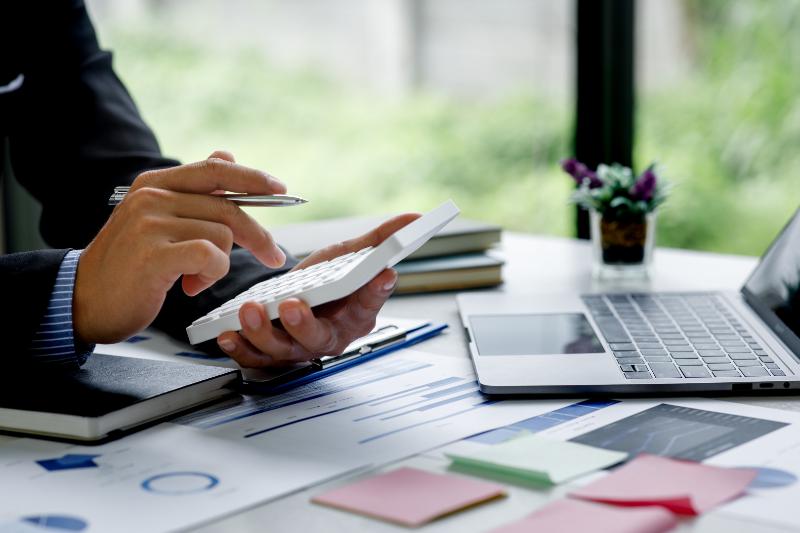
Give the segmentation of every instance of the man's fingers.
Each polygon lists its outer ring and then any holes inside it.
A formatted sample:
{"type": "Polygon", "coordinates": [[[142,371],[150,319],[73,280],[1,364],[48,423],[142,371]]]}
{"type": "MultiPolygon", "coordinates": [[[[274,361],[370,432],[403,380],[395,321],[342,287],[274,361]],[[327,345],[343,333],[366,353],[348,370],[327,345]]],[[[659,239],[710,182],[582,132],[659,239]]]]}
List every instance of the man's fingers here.
{"type": "Polygon", "coordinates": [[[233,332],[226,332],[217,337],[217,342],[220,348],[237,362],[241,367],[250,368],[258,368],[272,365],[274,362],[271,356],[261,352],[243,337],[239,333],[233,332]]]}
{"type": "Polygon", "coordinates": [[[176,193],[169,193],[180,197],[180,201],[174,202],[172,212],[178,217],[210,220],[227,226],[232,230],[234,242],[251,251],[256,258],[266,265],[275,268],[280,268],[285,263],[286,257],[283,251],[278,247],[270,233],[263,228],[259,223],[235,204],[228,200],[211,196],[176,193]]]}
{"type": "Polygon", "coordinates": [[[350,240],[324,248],[312,254],[293,269],[305,268],[321,262],[330,260],[345,254],[356,251],[369,246],[377,246],[398,230],[422,216],[417,213],[406,213],[392,218],[365,234],[350,240]]]}
{"type": "MultiPolygon", "coordinates": [[[[189,194],[148,187],[135,191],[129,199],[129,208],[140,209],[143,213],[164,212],[179,218],[222,224],[230,228],[234,242],[248,249],[261,261],[268,266],[278,268],[284,264],[286,257],[283,251],[279,248],[270,234],[256,221],[238,206],[228,200],[208,195],[189,194]]],[[[209,238],[200,236],[194,238],[209,238]]]]}
{"type": "Polygon", "coordinates": [[[234,240],[234,234],[230,227],[221,223],[203,220],[184,218],[170,218],[164,217],[161,223],[164,227],[162,233],[168,235],[172,242],[177,242],[201,239],[209,240],[228,256],[230,254],[234,240]]]}
{"type": "Polygon", "coordinates": [[[349,304],[346,308],[347,316],[343,318],[349,323],[359,324],[372,321],[376,316],[386,301],[391,295],[397,283],[397,273],[392,269],[386,269],[366,285],[362,287],[353,294],[349,304]]]}
{"type": "Polygon", "coordinates": [[[394,217],[390,219],[363,235],[354,239],[345,242],[345,244],[355,250],[361,249],[368,246],[377,246],[394,233],[420,217],[420,213],[406,213],[394,217]]]}
{"type": "Polygon", "coordinates": [[[132,190],[144,187],[154,187],[189,193],[201,193],[206,194],[220,190],[242,193],[259,194],[282,194],[286,192],[286,186],[281,181],[265,172],[238,164],[220,157],[213,157],[202,161],[170,168],[151,171],[141,174],[134,183],[132,190]]]}
{"type": "Polygon", "coordinates": [[[207,159],[217,158],[226,160],[227,161],[235,163],[235,159],[234,155],[230,152],[226,150],[216,150],[210,155],[209,155],[207,159]]]}
{"type": "Polygon", "coordinates": [[[184,275],[183,286],[184,290],[188,295],[193,296],[212,285],[212,284],[226,275],[230,266],[229,257],[210,241],[201,239],[168,244],[159,250],[157,258],[159,262],[158,269],[167,275],[163,282],[171,284],[179,276],[184,275]]]}
{"type": "Polygon", "coordinates": [[[307,304],[297,299],[289,299],[279,304],[280,319],[287,333],[308,352],[314,356],[318,356],[338,353],[345,346],[341,346],[340,332],[327,320],[316,318],[307,304]]]}
{"type": "Polygon", "coordinates": [[[239,309],[239,317],[242,328],[241,336],[249,341],[254,348],[270,356],[274,364],[288,363],[297,359],[301,354],[297,353],[298,347],[286,333],[278,329],[274,328],[266,313],[263,305],[253,302],[247,302],[239,309]]]}

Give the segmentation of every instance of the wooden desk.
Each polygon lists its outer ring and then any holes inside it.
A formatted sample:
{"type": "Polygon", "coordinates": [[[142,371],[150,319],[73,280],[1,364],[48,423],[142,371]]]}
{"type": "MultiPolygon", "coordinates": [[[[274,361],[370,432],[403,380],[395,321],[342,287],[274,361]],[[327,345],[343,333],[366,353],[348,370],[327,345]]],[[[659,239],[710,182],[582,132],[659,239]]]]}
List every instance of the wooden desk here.
{"type": "MultiPolygon", "coordinates": [[[[504,236],[501,253],[507,261],[504,274],[506,283],[497,290],[531,295],[564,292],[583,292],[626,289],[635,290],[737,290],[757,262],[754,258],[676,250],[656,250],[652,280],[626,284],[592,281],[591,276],[591,257],[588,243],[574,240],[509,233],[504,236]]],[[[314,505],[308,502],[312,495],[343,482],[338,480],[333,483],[319,486],[280,499],[202,527],[198,531],[212,533],[236,531],[271,532],[351,532],[358,531],[383,532],[411,531],[405,528],[314,505]]],[[[563,495],[563,487],[544,492],[509,486],[508,498],[435,522],[418,530],[427,533],[456,533],[485,531],[527,515],[548,500],[563,495]]],[[[451,327],[447,333],[420,345],[421,350],[456,357],[468,357],[455,303],[455,293],[393,297],[387,304],[384,312],[388,316],[419,318],[421,311],[426,318],[448,322],[451,327]]],[[[783,529],[712,515],[683,523],[676,531],[717,532],[777,532],[783,529]]],[[[800,398],[773,397],[764,399],[744,398],[730,400],[757,405],[800,411],[800,398]]],[[[433,455],[423,455],[388,466],[413,465],[433,471],[444,471],[447,463],[433,455]]]]}

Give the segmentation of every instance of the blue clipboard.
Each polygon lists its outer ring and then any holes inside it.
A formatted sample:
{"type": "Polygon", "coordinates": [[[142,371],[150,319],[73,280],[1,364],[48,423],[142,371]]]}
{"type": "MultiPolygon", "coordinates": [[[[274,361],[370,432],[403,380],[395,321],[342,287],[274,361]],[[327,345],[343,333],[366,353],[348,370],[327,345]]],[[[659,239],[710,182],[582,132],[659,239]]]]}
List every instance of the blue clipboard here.
{"type": "Polygon", "coordinates": [[[380,332],[373,332],[370,336],[375,335],[375,339],[362,345],[356,350],[337,356],[324,357],[299,366],[255,377],[245,374],[239,386],[241,392],[248,394],[272,395],[281,393],[293,388],[315,381],[398,350],[412,346],[439,334],[449,326],[445,323],[427,323],[416,328],[395,334],[380,335],[380,332]]]}

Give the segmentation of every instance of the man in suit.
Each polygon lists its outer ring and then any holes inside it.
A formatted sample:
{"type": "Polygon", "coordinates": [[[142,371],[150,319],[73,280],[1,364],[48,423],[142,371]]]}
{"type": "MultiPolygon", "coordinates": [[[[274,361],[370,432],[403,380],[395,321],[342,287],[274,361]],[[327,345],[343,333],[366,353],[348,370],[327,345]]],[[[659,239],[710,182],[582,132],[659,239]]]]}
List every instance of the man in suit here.
{"type": "MultiPolygon", "coordinates": [[[[230,152],[216,151],[205,161],[184,165],[163,156],[153,134],[142,120],[130,96],[112,69],[111,54],[101,50],[82,0],[61,0],[44,3],[10,0],[0,5],[0,139],[4,139],[3,163],[9,163],[16,179],[43,204],[40,232],[52,249],[0,256],[0,287],[6,309],[0,327],[4,341],[4,365],[42,364],[73,367],[90,355],[94,344],[120,341],[152,323],[177,338],[185,339],[185,327],[196,318],[254,284],[276,274],[377,244],[416,216],[399,216],[360,238],[322,250],[299,264],[286,256],[265,230],[233,203],[210,194],[219,190],[260,194],[284,193],[287,187],[269,174],[236,163],[230,152]],[[107,205],[107,198],[117,185],[132,185],[131,192],[113,212],[107,205]]],[[[261,305],[250,302],[240,310],[242,332],[225,332],[216,340],[219,347],[243,366],[266,366],[310,359],[317,355],[341,352],[348,343],[371,330],[376,314],[393,290],[397,274],[388,269],[350,297],[313,310],[295,298],[281,303],[279,323],[271,323],[261,305]]]]}

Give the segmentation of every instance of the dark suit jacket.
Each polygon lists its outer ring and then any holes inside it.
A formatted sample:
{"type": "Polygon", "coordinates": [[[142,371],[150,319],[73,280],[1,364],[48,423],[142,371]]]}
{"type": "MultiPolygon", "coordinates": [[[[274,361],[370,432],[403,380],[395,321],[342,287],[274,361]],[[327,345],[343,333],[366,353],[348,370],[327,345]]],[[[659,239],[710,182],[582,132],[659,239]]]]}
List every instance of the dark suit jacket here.
{"type": "MultiPolygon", "coordinates": [[[[176,165],[178,161],[164,157],[152,132],[142,120],[128,92],[113,71],[111,53],[101,50],[82,0],[55,0],[44,2],[25,0],[2,0],[0,10],[0,86],[20,85],[17,90],[0,92],[0,138],[8,139],[8,154],[15,178],[44,206],[39,228],[44,240],[56,249],[0,256],[0,289],[6,309],[0,327],[5,361],[1,364],[23,362],[32,338],[46,308],[59,265],[68,248],[84,248],[103,225],[111,211],[106,202],[115,185],[130,184],[143,170],[176,165]]],[[[199,316],[253,284],[274,274],[241,248],[232,251],[230,275],[196,298],[187,298],[176,283],[154,324],[177,338],[186,340],[184,328],[199,316]]],[[[295,264],[289,260],[283,270],[295,264]]]]}

